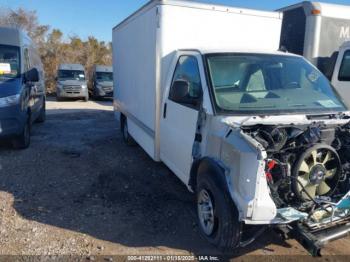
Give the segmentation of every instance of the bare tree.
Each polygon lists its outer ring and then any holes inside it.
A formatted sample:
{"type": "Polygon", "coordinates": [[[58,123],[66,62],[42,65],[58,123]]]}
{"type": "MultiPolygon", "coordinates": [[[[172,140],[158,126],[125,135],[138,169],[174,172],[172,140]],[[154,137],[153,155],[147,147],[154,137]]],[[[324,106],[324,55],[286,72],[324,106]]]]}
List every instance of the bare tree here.
{"type": "Polygon", "coordinates": [[[55,90],[55,79],[58,65],[62,63],[78,63],[85,66],[87,73],[88,79],[91,79],[91,72],[94,64],[110,65],[112,61],[112,52],[111,43],[99,42],[95,37],[91,36],[85,41],[84,41],[77,36],[68,37],[66,41],[63,33],[57,29],[50,30],[49,25],[41,25],[38,21],[37,15],[35,11],[30,11],[20,8],[15,10],[0,8],[0,26],[4,26],[18,28],[26,32],[33,40],[37,45],[41,56],[45,71],[46,79],[46,86],[49,93],[54,92],[55,90]]]}

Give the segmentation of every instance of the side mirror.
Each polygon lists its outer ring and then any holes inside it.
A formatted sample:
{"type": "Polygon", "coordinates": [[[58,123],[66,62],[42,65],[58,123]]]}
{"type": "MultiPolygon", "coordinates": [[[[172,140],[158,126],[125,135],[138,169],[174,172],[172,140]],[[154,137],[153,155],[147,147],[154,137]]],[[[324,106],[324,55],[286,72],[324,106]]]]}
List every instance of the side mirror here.
{"type": "Polygon", "coordinates": [[[35,68],[33,68],[31,69],[25,73],[25,80],[28,82],[38,82],[39,80],[39,73],[37,69],[35,68]]]}
{"type": "Polygon", "coordinates": [[[190,86],[188,81],[182,80],[178,80],[173,83],[173,84],[171,88],[170,95],[170,99],[178,103],[191,105],[196,106],[198,105],[201,95],[200,93],[198,97],[192,97],[190,93],[190,86]]]}
{"type": "Polygon", "coordinates": [[[189,97],[189,89],[190,87],[188,82],[183,80],[179,80],[174,82],[171,88],[170,98],[174,101],[180,103],[188,103],[189,97]]]}

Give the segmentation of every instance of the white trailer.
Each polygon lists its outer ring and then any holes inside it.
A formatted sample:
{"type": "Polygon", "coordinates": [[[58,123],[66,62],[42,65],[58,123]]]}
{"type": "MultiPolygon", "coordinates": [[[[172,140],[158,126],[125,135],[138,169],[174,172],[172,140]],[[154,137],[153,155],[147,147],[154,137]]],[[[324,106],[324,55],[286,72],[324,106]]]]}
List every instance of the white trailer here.
{"type": "MultiPolygon", "coordinates": [[[[156,161],[163,161],[189,189],[196,193],[198,217],[201,233],[209,242],[226,250],[248,244],[264,231],[263,225],[301,225],[293,230],[298,232],[303,243],[313,248],[312,253],[317,254],[322,244],[348,233],[349,227],[332,228],[325,220],[330,218],[314,212],[324,212],[324,205],[337,202],[347,201],[347,187],[339,185],[348,179],[339,165],[346,165],[349,159],[339,159],[338,152],[342,147],[338,145],[349,136],[349,120],[345,117],[348,112],[327,80],[319,71],[302,57],[277,51],[279,47],[282,18],[281,13],[259,11],[185,1],[159,0],[148,3],[113,29],[114,106],[116,117],[120,122],[124,140],[129,144],[136,142],[156,161]],[[259,226],[254,235],[246,236],[242,224],[259,226]],[[302,239],[313,234],[314,226],[320,229],[314,237],[314,241],[302,239]],[[316,199],[327,199],[328,203],[316,203],[316,199]],[[337,142],[337,150],[331,146],[337,142]],[[322,229],[328,228],[326,235],[322,229]]],[[[338,211],[332,219],[339,222],[349,220],[349,216],[338,211]]],[[[350,153],[343,147],[342,156],[350,153]]]]}
{"type": "Polygon", "coordinates": [[[342,96],[349,107],[350,105],[350,67],[349,65],[350,45],[345,43],[350,40],[350,5],[339,5],[316,2],[305,1],[294,5],[279,9],[284,14],[281,38],[281,46],[290,52],[303,56],[310,61],[324,73],[342,96]]]}

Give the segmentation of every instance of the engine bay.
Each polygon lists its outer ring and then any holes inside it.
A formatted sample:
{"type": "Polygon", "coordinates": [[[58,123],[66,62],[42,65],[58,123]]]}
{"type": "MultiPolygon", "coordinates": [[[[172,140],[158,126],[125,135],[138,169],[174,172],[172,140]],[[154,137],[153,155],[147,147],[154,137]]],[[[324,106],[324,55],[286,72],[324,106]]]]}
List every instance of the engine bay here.
{"type": "Polygon", "coordinates": [[[322,228],[350,218],[350,124],[342,125],[338,124],[326,125],[321,121],[310,124],[300,125],[256,125],[242,128],[243,132],[253,138],[265,148],[267,155],[265,173],[271,196],[279,210],[295,210],[303,222],[312,228],[322,228]]]}

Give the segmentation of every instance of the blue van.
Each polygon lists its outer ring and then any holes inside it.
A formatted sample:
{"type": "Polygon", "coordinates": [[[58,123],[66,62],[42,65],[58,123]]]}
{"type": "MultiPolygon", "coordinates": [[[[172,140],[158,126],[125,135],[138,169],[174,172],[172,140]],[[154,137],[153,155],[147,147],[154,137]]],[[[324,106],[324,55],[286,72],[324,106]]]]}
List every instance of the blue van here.
{"type": "Polygon", "coordinates": [[[30,144],[30,135],[31,127],[34,122],[45,122],[45,88],[43,67],[40,58],[34,44],[28,36],[20,30],[11,28],[0,27],[0,140],[10,140],[15,148],[20,149],[26,149],[30,144]]]}

